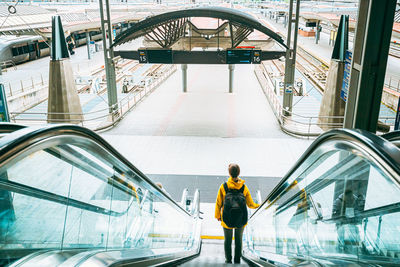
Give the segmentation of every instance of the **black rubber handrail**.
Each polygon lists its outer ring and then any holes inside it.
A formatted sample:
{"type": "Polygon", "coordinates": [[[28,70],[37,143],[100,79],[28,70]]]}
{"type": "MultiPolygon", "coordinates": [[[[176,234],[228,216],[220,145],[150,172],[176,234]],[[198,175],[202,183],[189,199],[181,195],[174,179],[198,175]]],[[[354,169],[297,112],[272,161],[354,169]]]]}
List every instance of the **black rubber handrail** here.
{"type": "Polygon", "coordinates": [[[88,139],[95,143],[97,145],[103,148],[134,172],[138,176],[152,187],[156,191],[167,199],[178,209],[189,216],[192,216],[168,195],[164,192],[152,181],[123,156],[113,147],[106,141],[96,133],[86,128],[75,125],[58,124],[56,125],[50,125],[39,128],[29,127],[24,128],[21,126],[20,130],[17,130],[0,139],[0,166],[2,166],[6,160],[34,146],[36,143],[44,141],[49,138],[66,135],[71,135],[88,139]]]}
{"type": "Polygon", "coordinates": [[[385,163],[397,173],[400,174],[400,149],[398,148],[387,140],[372,133],[364,130],[336,129],[327,132],[318,137],[309,147],[279,183],[271,192],[265,200],[253,214],[250,219],[258,215],[259,211],[265,209],[266,205],[273,202],[280,194],[285,184],[286,184],[285,188],[288,188],[287,181],[292,175],[306,160],[315,150],[325,143],[331,140],[347,140],[362,144],[373,151],[377,157],[382,159],[385,163]]]}
{"type": "Polygon", "coordinates": [[[0,125],[0,134],[5,133],[9,133],[28,127],[23,125],[18,124],[10,123],[1,122],[0,125]]]}
{"type": "Polygon", "coordinates": [[[383,138],[391,142],[400,140],[400,130],[396,131],[395,131],[387,133],[381,136],[383,138]]]}

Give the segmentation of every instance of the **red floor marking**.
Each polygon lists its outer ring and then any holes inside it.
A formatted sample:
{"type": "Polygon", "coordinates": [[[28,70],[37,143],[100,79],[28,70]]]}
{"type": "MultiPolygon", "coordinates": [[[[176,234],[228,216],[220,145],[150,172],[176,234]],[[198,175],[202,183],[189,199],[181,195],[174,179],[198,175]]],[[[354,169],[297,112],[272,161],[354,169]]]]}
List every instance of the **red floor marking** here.
{"type": "Polygon", "coordinates": [[[165,117],[160,124],[159,128],[157,129],[153,135],[154,136],[160,136],[165,135],[167,129],[169,125],[173,118],[176,114],[180,108],[184,100],[185,94],[181,94],[176,101],[165,117]]]}

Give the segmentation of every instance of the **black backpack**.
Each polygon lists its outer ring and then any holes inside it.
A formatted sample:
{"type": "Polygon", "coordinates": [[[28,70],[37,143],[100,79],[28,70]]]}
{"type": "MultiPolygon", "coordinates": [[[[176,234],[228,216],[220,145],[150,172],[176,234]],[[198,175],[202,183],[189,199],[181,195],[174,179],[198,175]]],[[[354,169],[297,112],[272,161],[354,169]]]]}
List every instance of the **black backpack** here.
{"type": "Polygon", "coordinates": [[[233,189],[229,189],[226,182],[224,184],[224,188],[226,193],[224,202],[223,207],[223,211],[222,218],[224,222],[228,227],[235,228],[241,228],[246,224],[248,219],[248,215],[245,196],[243,194],[245,186],[244,184],[239,190],[233,189]]]}

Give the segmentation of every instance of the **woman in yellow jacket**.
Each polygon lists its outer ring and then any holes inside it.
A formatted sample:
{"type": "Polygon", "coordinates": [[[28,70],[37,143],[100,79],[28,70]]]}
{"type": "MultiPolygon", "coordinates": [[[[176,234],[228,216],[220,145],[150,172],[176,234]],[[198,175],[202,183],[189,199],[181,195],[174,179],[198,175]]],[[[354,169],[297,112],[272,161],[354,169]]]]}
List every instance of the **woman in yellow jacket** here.
{"type": "MultiPolygon", "coordinates": [[[[222,219],[223,208],[223,204],[225,197],[226,193],[224,188],[224,184],[222,184],[219,189],[216,202],[215,213],[215,218],[220,221],[224,231],[224,246],[226,263],[232,263],[232,243],[233,229],[227,226],[222,219]]],[[[228,189],[234,189],[238,190],[244,185],[245,181],[239,178],[240,170],[239,166],[236,164],[230,164],[228,168],[229,173],[230,177],[227,182],[228,189]]],[[[234,263],[240,263],[242,248],[242,238],[243,232],[245,225],[241,228],[235,228],[235,252],[234,263]]],[[[248,188],[245,185],[243,193],[245,197],[247,206],[250,208],[255,209],[259,207],[259,204],[254,203],[248,188]]]]}

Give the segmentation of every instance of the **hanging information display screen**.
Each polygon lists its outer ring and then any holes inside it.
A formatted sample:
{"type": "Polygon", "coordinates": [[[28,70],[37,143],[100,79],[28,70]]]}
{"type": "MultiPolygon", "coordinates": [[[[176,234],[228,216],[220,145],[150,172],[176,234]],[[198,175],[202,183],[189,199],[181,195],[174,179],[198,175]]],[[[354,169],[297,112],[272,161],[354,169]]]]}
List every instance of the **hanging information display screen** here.
{"type": "Polygon", "coordinates": [[[0,122],[9,122],[9,116],[7,104],[6,95],[5,90],[3,84],[0,84],[0,122]]]}
{"type": "Polygon", "coordinates": [[[145,50],[139,50],[139,62],[142,63],[154,63],[171,64],[173,63],[172,50],[170,49],[159,49],[161,50],[155,49],[149,49],[145,50]]]}
{"type": "Polygon", "coordinates": [[[256,64],[260,64],[261,62],[261,50],[245,49],[228,49],[226,52],[226,63],[229,64],[252,64],[250,63],[256,64]]]}
{"type": "Polygon", "coordinates": [[[252,60],[252,50],[238,49],[231,49],[226,51],[226,63],[229,64],[251,64],[252,60]]]}
{"type": "Polygon", "coordinates": [[[115,55],[130,59],[139,60],[139,63],[166,64],[259,64],[264,60],[273,58],[277,58],[284,55],[284,51],[280,52],[274,51],[263,51],[259,49],[256,49],[249,47],[241,48],[214,51],[200,51],[196,50],[192,51],[165,49],[153,49],[151,48],[147,49],[143,48],[136,51],[115,51],[115,55]]]}

